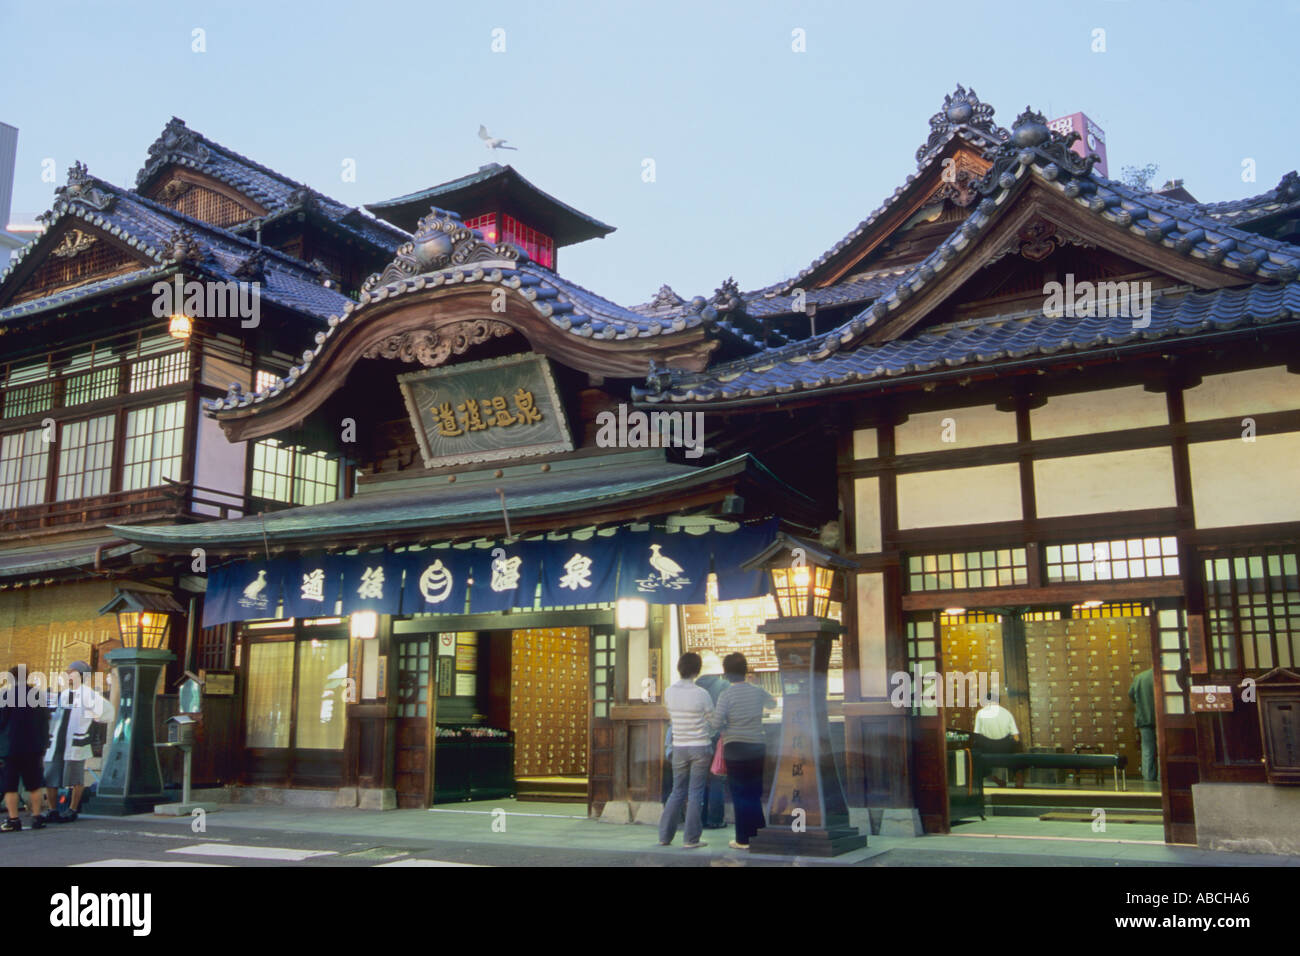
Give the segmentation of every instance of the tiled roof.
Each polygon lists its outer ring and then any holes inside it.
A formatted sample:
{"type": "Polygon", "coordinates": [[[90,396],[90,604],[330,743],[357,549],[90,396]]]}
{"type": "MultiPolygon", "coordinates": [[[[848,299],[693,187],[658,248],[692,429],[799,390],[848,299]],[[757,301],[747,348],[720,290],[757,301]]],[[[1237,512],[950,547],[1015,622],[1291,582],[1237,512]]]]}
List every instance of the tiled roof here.
{"type": "MultiPolygon", "coordinates": [[[[337,201],[229,149],[188,128],[181,119],[173,117],[157,140],[149,148],[149,159],[137,175],[137,189],[144,189],[164,167],[174,164],[194,169],[225,183],[266,207],[270,213],[263,222],[269,222],[288,212],[295,211],[306,205],[314,205],[326,219],[339,228],[391,252],[410,238],[404,231],[337,201]]],[[[254,227],[247,223],[238,228],[246,232],[254,227]]]]}
{"type": "MultiPolygon", "coordinates": [[[[905,274],[909,268],[902,267],[859,273],[831,286],[804,290],[804,303],[832,307],[872,301],[883,291],[891,287],[898,276],[905,274]]],[[[754,319],[794,314],[796,297],[783,289],[785,282],[763,288],[738,294],[744,313],[754,319]]],[[[713,305],[716,312],[716,304],[701,296],[684,301],[667,286],[663,286],[656,298],[648,302],[630,307],[632,311],[644,316],[663,320],[698,313],[713,305]]]]}
{"type": "Polygon", "coordinates": [[[960,139],[982,150],[994,148],[1008,140],[1008,131],[993,122],[994,109],[991,105],[980,102],[973,89],[967,90],[959,83],[953,93],[946,95],[943,107],[930,118],[931,131],[929,139],[916,150],[917,172],[907,176],[903,183],[883,203],[843,237],[793,278],[776,286],[781,292],[788,292],[799,286],[802,281],[851,245],[895,206],[899,199],[908,193],[914,183],[924,175],[950,142],[960,139]]]}
{"type": "Polygon", "coordinates": [[[487,288],[498,286],[520,293],[538,314],[563,332],[588,339],[623,341],[666,335],[711,323],[718,315],[712,309],[689,315],[661,319],[648,317],[624,308],[531,261],[512,244],[489,245],[476,230],[468,230],[454,213],[435,208],[421,223],[414,242],[399,249],[398,258],[380,275],[372,276],[363,287],[359,302],[347,300],[341,311],[328,319],[328,328],[316,334],[316,348],[303,353],[303,364],[289,368],[288,375],[256,393],[234,392],[205,406],[214,411],[241,408],[277,397],[294,385],[343,324],[358,321],[376,304],[425,289],[477,285],[487,288]],[[448,252],[436,262],[419,260],[426,247],[445,236],[448,252]]]}
{"type": "Polygon", "coordinates": [[[1300,177],[1294,169],[1285,175],[1275,187],[1263,193],[1243,199],[1214,203],[1195,204],[1190,207],[1196,214],[1209,217],[1222,224],[1240,227],[1264,218],[1289,212],[1300,213],[1300,177]]]}
{"type": "MultiPolygon", "coordinates": [[[[174,246],[179,232],[189,244],[183,259],[184,267],[220,281],[237,279],[236,273],[255,253],[262,261],[261,298],[320,320],[339,313],[352,301],[334,289],[324,287],[318,275],[292,257],[183,214],[144,197],[88,175],[80,164],[70,171],[68,184],[56,190],[57,198],[47,219],[47,231],[66,219],[76,218],[122,241],[149,262],[138,271],[105,279],[0,309],[0,321],[61,307],[100,293],[150,280],[177,264],[174,246]]],[[[27,256],[42,245],[40,238],[23,249],[0,278],[0,289],[27,256]]]]}
{"type": "Polygon", "coordinates": [[[366,209],[380,216],[413,206],[422,214],[425,209],[433,205],[445,206],[454,204],[448,198],[465,190],[500,179],[503,185],[510,181],[517,182],[522,189],[563,218],[572,221],[562,236],[553,237],[562,245],[612,233],[615,228],[565,203],[535,186],[511,166],[493,162],[485,165],[475,172],[447,182],[392,199],[367,204],[366,209]]]}
{"type": "Polygon", "coordinates": [[[97,549],[102,562],[111,561],[138,551],[140,546],[125,542],[119,537],[112,535],[98,535],[90,538],[84,538],[74,543],[54,545],[46,544],[14,548],[7,548],[0,552],[0,579],[20,577],[30,575],[91,568],[94,564],[97,549]]]}
{"type": "Polygon", "coordinates": [[[660,394],[637,389],[637,398],[650,403],[722,403],[755,398],[788,396],[830,388],[878,383],[929,372],[1032,358],[1067,352],[1141,344],[1148,341],[1300,319],[1300,282],[1160,296],[1152,304],[1149,328],[1135,328],[1132,316],[1078,318],[1035,315],[974,320],[875,345],[864,345],[826,355],[812,355],[807,348],[775,350],[711,369],[706,373],[683,377],[660,394]]]}
{"type": "Polygon", "coordinates": [[[426,533],[500,519],[501,501],[497,488],[504,492],[512,516],[518,520],[537,515],[558,515],[572,509],[576,526],[590,524],[589,514],[603,506],[640,499],[668,498],[671,491],[703,485],[723,478],[747,474],[799,499],[804,497],[778,480],[757,460],[746,454],[706,468],[663,461],[662,452],[626,452],[555,462],[549,472],[539,475],[535,466],[506,468],[498,480],[493,470],[459,474],[454,485],[443,480],[407,479],[382,490],[371,488],[351,498],[323,504],[297,507],[255,516],[182,525],[108,526],[118,536],[158,551],[187,551],[196,544],[234,549],[245,546],[261,549],[265,544],[301,544],[335,542],[344,536],[426,533]]]}
{"type": "Polygon", "coordinates": [[[976,188],[983,198],[961,226],[922,261],[896,277],[871,305],[822,338],[760,353],[694,376],[682,377],[656,392],[637,392],[644,401],[727,401],[842,385],[951,365],[1094,346],[1227,327],[1246,321],[1273,321],[1294,316],[1296,279],[1300,271],[1300,247],[1224,226],[1177,201],[1135,190],[1092,173],[1095,158],[1081,159],[1069,149],[1072,140],[1050,132],[1042,115],[1028,110],[1018,118],[1012,139],[992,151],[993,166],[976,188]],[[1238,273],[1242,283],[1268,279],[1285,285],[1207,293],[1214,306],[1206,312],[1202,298],[1160,299],[1149,329],[1134,330],[1131,318],[1075,320],[1037,316],[1012,322],[1003,318],[978,322],[974,331],[920,334],[869,347],[859,345],[869,328],[906,308],[907,302],[948,271],[974,246],[1029,177],[1058,192],[1101,222],[1183,256],[1238,273]]]}

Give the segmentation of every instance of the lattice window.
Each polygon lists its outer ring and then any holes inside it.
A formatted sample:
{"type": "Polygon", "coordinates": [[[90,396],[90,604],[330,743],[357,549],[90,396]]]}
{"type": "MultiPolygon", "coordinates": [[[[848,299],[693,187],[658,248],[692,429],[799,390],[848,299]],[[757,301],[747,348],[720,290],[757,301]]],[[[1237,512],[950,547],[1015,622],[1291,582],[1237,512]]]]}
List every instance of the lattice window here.
{"type": "Polygon", "coordinates": [[[1149,613],[1145,605],[1138,603],[1107,603],[1096,605],[1073,605],[1072,610],[1072,617],[1080,618],[1142,617],[1149,613]]]}
{"type": "Polygon", "coordinates": [[[496,217],[494,213],[488,213],[471,218],[464,223],[467,228],[480,231],[488,242],[496,243],[497,239],[496,217]]]}
{"type": "Polygon", "coordinates": [[[62,424],[61,429],[56,500],[62,501],[107,494],[110,490],[113,462],[112,455],[116,419],[114,415],[105,415],[85,420],[62,424]]]}
{"type": "Polygon", "coordinates": [[[196,666],[202,670],[224,670],[229,668],[227,634],[228,625],[217,625],[212,627],[202,628],[199,632],[196,649],[196,666]]]}
{"type": "Polygon", "coordinates": [[[44,429],[37,428],[0,437],[0,508],[7,509],[39,504],[45,501],[46,481],[49,463],[49,443],[44,440],[44,429]]]}
{"type": "Polygon", "coordinates": [[[1178,682],[1178,674],[1188,659],[1188,649],[1185,612],[1182,608],[1164,608],[1156,612],[1159,647],[1159,660],[1153,664],[1164,691],[1165,714],[1186,714],[1188,710],[1187,695],[1178,682]]]}
{"type": "MultiPolygon", "coordinates": [[[[906,624],[908,675],[913,681],[920,675],[921,686],[911,686],[912,703],[917,704],[909,709],[913,715],[933,716],[938,714],[937,706],[922,706],[921,701],[928,700],[937,701],[942,694],[941,677],[942,663],[938,627],[933,617],[909,619],[906,624]]],[[[891,680],[890,691],[894,692],[896,685],[891,680]]]]}
{"type": "Polygon", "coordinates": [[[179,480],[181,470],[184,433],[185,401],[177,401],[156,406],[132,410],[127,413],[122,489],[132,490],[162,485],[165,479],[179,480]]]}
{"type": "Polygon", "coordinates": [[[63,403],[64,407],[72,407],[77,405],[112,397],[118,393],[119,383],[119,368],[115,365],[67,377],[63,403]]]}
{"type": "Polygon", "coordinates": [[[593,635],[594,641],[593,649],[594,661],[592,672],[592,687],[593,715],[597,718],[608,718],[609,709],[615,698],[615,637],[613,633],[598,632],[593,635]]]}
{"type": "Polygon", "coordinates": [[[1266,670],[1278,667],[1294,668],[1300,660],[1300,578],[1296,551],[1285,551],[1271,554],[1242,554],[1205,559],[1205,578],[1207,614],[1213,669],[1218,670],[1266,670]]]}
{"type": "Polygon", "coordinates": [[[42,412],[53,406],[54,385],[48,364],[44,363],[18,368],[11,368],[5,382],[6,386],[3,403],[3,417],[10,418],[42,412]]]}
{"type": "Polygon", "coordinates": [[[1028,583],[1028,569],[1026,548],[1019,548],[909,556],[907,560],[909,591],[957,590],[1023,585],[1028,583]]]}
{"type": "Polygon", "coordinates": [[[283,444],[275,439],[263,439],[253,445],[252,485],[251,492],[255,497],[301,505],[315,504],[335,500],[338,496],[339,462],[322,452],[308,452],[300,447],[283,444]]]}
{"type": "Polygon", "coordinates": [[[1173,537],[1153,537],[1045,546],[1044,551],[1047,579],[1050,583],[1100,581],[1172,576],[1179,575],[1177,539],[1173,537]]]}
{"type": "Polygon", "coordinates": [[[985,612],[975,612],[947,613],[940,613],[939,621],[941,626],[958,626],[979,623],[1001,623],[1002,615],[985,612]]]}
{"type": "Polygon", "coordinates": [[[554,244],[552,238],[521,223],[508,215],[503,215],[503,241],[513,243],[523,250],[534,261],[548,268],[554,266],[554,244]]]}
{"type": "Polygon", "coordinates": [[[189,376],[189,352],[183,348],[175,348],[177,341],[169,336],[162,336],[142,341],[139,351],[140,356],[131,365],[129,391],[134,393],[184,382],[189,376]]]}
{"type": "MultiPolygon", "coordinates": [[[[399,641],[397,645],[398,655],[398,681],[397,716],[404,718],[426,717],[428,713],[428,691],[432,640],[426,636],[399,641]]],[[[448,658],[448,668],[454,663],[454,658],[448,658]]]]}
{"type": "Polygon", "coordinates": [[[1028,612],[1023,615],[1024,622],[1033,622],[1056,621],[1061,620],[1062,616],[1060,611],[1037,611],[1033,612],[1028,612]]]}
{"type": "Polygon", "coordinates": [[[4,417],[11,418],[38,413],[53,408],[54,382],[49,381],[7,390],[4,399],[4,417]]]}

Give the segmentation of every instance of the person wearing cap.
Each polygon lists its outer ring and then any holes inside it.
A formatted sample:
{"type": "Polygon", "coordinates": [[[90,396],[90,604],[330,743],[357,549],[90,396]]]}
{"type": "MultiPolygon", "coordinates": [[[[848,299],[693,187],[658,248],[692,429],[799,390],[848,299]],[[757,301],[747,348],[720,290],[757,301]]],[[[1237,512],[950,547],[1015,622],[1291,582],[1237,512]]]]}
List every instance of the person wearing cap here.
{"type": "Polygon", "coordinates": [[[90,685],[91,668],[83,661],[74,661],[66,672],[67,686],[60,692],[51,718],[48,748],[45,754],[45,784],[51,811],[45,821],[53,823],[73,822],[77,817],[84,789],[85,762],[91,755],[91,727],[94,722],[108,723],[113,715],[114,705],[90,685]],[[58,790],[61,786],[72,789],[67,813],[58,813],[58,790]]]}

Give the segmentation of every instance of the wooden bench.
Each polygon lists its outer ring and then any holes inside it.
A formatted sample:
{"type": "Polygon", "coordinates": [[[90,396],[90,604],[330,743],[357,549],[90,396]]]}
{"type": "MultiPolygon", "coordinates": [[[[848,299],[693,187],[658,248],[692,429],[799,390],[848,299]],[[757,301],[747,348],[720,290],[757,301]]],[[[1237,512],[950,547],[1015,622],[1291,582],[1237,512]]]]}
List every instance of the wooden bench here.
{"type": "Polygon", "coordinates": [[[1110,754],[1052,753],[1008,753],[980,752],[976,756],[978,770],[983,776],[988,768],[1005,768],[1010,771],[1034,769],[1067,770],[1085,770],[1098,771],[1106,769],[1112,770],[1116,791],[1127,790],[1126,778],[1127,756],[1110,754]]]}

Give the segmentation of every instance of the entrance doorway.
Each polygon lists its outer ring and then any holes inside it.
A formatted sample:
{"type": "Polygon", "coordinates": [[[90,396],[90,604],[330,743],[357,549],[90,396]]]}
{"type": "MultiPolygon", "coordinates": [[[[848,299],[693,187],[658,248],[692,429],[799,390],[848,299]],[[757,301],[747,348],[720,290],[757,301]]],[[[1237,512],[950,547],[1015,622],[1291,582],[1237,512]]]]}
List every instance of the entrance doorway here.
{"type": "Polygon", "coordinates": [[[586,802],[588,794],[588,767],[590,688],[590,635],[587,627],[517,629],[510,634],[509,726],[515,735],[515,774],[519,800],[532,800],[586,802]]]}
{"type": "MultiPolygon", "coordinates": [[[[946,798],[942,808],[945,825],[954,833],[1051,836],[1163,841],[1165,819],[1162,780],[1144,779],[1141,736],[1129,692],[1137,676],[1152,669],[1158,632],[1153,609],[1144,603],[1100,602],[1057,608],[999,608],[913,616],[908,625],[912,672],[938,676],[921,680],[918,714],[923,738],[942,736],[942,746],[917,747],[932,761],[943,753],[946,798]],[[997,702],[1010,716],[979,718],[982,700],[996,687],[997,702]],[[1007,733],[1012,723],[1019,738],[987,739],[1007,733]],[[1001,764],[990,749],[1010,751],[1001,764]]],[[[1155,718],[1163,720],[1156,693],[1155,718]]],[[[1161,679],[1158,669],[1151,675],[1158,686],[1161,679]]]]}

